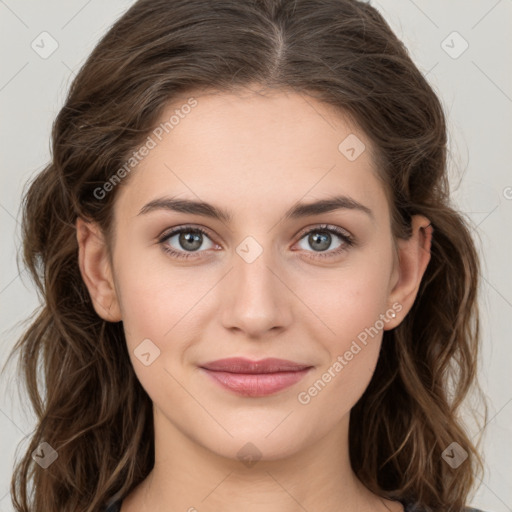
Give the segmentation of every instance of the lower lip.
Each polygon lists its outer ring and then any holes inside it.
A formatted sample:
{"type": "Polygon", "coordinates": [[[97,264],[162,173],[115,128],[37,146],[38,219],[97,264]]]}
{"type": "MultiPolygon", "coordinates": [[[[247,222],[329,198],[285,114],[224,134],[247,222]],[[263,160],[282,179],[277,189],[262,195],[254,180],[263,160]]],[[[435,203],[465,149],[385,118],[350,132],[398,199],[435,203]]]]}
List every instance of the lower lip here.
{"type": "Polygon", "coordinates": [[[201,369],[223,387],[242,396],[253,397],[261,397],[270,395],[293,385],[301,380],[309,371],[312,367],[299,371],[280,372],[263,374],[238,374],[220,371],[213,371],[203,368],[201,369]]]}

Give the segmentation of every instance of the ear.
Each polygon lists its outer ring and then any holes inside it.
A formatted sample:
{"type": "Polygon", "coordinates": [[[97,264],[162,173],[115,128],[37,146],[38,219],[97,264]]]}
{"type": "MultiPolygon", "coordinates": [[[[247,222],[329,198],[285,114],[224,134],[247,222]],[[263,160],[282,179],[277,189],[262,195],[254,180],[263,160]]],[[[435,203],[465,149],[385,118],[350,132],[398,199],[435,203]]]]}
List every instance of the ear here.
{"type": "Polygon", "coordinates": [[[121,314],[113,279],[113,275],[106,244],[102,231],[96,223],[86,221],[79,217],[76,222],[76,228],[79,251],[79,266],[82,277],[88,289],[96,313],[105,320],[112,322],[117,322],[122,320],[121,314]]]}
{"type": "Polygon", "coordinates": [[[431,257],[430,253],[433,228],[428,218],[420,215],[414,215],[411,222],[412,226],[412,236],[407,240],[397,239],[397,258],[390,283],[391,289],[388,299],[390,305],[397,303],[401,305],[401,309],[395,308],[396,317],[386,323],[385,330],[392,329],[401,323],[414,304],[423,276],[431,257]]]}

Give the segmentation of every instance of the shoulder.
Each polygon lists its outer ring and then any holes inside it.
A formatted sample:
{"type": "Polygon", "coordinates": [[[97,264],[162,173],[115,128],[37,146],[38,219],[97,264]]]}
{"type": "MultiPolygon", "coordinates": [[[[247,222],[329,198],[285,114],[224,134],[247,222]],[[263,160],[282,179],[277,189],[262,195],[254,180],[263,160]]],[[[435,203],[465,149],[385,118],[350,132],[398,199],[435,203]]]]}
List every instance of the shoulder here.
{"type": "MultiPolygon", "coordinates": [[[[122,499],[114,502],[105,509],[105,512],[120,512],[120,506],[121,508],[122,499]]],[[[425,512],[420,508],[419,508],[413,504],[404,504],[404,512],[425,512]]],[[[472,508],[465,508],[465,512],[487,512],[480,509],[472,508]]]]}

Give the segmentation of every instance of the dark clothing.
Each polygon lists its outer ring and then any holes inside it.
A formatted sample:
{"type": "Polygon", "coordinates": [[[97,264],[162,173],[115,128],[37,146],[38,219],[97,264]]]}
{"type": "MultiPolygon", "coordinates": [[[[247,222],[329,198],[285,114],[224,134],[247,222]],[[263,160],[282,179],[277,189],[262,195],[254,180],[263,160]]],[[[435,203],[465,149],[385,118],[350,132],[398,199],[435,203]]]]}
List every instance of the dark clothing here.
{"type": "MultiPolygon", "coordinates": [[[[423,512],[423,509],[415,507],[414,504],[408,503],[404,501],[400,500],[400,501],[404,507],[404,512],[423,512]]],[[[113,504],[106,508],[105,512],[120,512],[120,508],[121,506],[122,500],[120,500],[113,503],[113,504]]],[[[466,512],[485,512],[478,509],[470,508],[466,508],[466,512]]]]}

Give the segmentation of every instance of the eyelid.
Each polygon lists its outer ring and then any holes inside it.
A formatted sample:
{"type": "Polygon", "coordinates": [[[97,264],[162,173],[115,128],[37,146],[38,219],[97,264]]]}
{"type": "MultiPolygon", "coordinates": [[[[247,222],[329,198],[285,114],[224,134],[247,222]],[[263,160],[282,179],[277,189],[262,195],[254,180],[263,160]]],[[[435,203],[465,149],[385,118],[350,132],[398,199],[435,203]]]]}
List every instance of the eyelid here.
{"type": "Polygon", "coordinates": [[[164,241],[173,236],[187,230],[192,231],[197,231],[202,233],[208,236],[213,241],[215,237],[209,229],[199,225],[189,224],[182,225],[178,225],[170,228],[166,228],[163,232],[156,237],[156,241],[160,242],[164,241]]]}
{"type": "Polygon", "coordinates": [[[328,224],[322,223],[324,224],[315,224],[308,226],[304,228],[300,231],[295,236],[302,240],[303,236],[314,230],[322,230],[333,231],[338,234],[342,234],[348,238],[353,238],[350,232],[345,229],[335,225],[328,224]]]}

